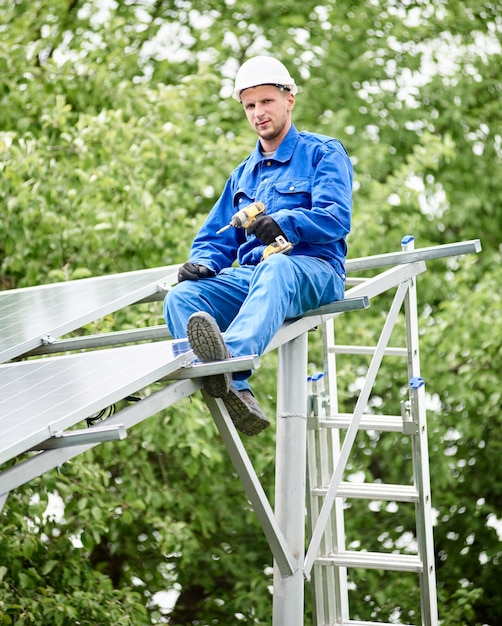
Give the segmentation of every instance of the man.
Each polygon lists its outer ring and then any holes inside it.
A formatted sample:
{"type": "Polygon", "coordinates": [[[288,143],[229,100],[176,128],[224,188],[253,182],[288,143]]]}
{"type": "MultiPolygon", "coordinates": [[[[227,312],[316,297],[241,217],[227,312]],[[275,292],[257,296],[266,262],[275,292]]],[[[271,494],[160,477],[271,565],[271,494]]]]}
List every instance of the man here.
{"type": "MultiPolygon", "coordinates": [[[[346,237],[350,230],[353,168],[345,149],[338,140],[318,134],[297,131],[291,119],[297,88],[285,65],[270,56],[258,56],[248,60],[240,67],[235,80],[234,98],[242,104],[249,123],[259,137],[255,149],[232,173],[223,191],[194,240],[188,261],[179,269],[178,284],[166,296],[164,306],[165,323],[175,338],[187,337],[196,356],[204,362],[262,353],[286,319],[293,318],[344,296],[346,237]],[[218,233],[240,209],[250,206],[253,202],[262,202],[266,209],[246,228],[230,228],[218,233]],[[280,236],[293,245],[288,254],[276,253],[263,257],[264,250],[280,236]]],[[[246,434],[255,435],[268,426],[269,422],[252,393],[248,380],[252,371],[204,377],[204,387],[211,397],[221,397],[237,429],[246,434]]]]}

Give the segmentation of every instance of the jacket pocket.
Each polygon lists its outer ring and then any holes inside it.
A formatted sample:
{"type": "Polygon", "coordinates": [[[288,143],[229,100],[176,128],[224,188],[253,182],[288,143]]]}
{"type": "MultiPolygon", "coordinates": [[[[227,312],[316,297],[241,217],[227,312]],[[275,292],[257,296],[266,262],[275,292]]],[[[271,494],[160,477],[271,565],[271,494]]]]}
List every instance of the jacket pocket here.
{"type": "Polygon", "coordinates": [[[233,196],[233,201],[234,207],[238,210],[245,207],[254,202],[256,195],[256,189],[242,188],[238,188],[235,192],[233,196]]]}
{"type": "Polygon", "coordinates": [[[285,209],[303,208],[308,209],[312,209],[311,181],[308,179],[294,179],[287,181],[276,182],[274,186],[273,203],[273,211],[285,209]]]}

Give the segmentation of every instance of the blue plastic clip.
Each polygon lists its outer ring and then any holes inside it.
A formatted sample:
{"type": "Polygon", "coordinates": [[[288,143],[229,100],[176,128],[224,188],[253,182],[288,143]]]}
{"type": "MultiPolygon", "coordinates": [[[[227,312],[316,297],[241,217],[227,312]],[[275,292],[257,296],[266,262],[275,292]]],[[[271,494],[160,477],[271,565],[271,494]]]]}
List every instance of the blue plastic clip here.
{"type": "Polygon", "coordinates": [[[410,387],[413,389],[418,389],[424,385],[425,384],[424,380],[420,377],[413,377],[410,381],[410,387]]]}
{"type": "Polygon", "coordinates": [[[410,235],[407,235],[403,237],[401,243],[402,245],[406,245],[413,241],[414,241],[414,236],[410,235]]]}

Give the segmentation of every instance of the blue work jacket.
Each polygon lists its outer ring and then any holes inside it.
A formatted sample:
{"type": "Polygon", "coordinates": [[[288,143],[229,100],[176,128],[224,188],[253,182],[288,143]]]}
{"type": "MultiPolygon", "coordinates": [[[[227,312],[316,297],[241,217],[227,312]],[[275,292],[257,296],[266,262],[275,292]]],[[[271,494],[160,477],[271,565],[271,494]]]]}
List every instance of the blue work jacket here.
{"type": "Polygon", "coordinates": [[[272,159],[262,155],[259,139],[254,151],[232,172],[220,197],[213,207],[193,242],[189,260],[204,265],[217,273],[237,260],[240,265],[255,265],[260,262],[265,246],[253,235],[248,237],[244,229],[231,228],[218,235],[216,231],[230,222],[234,213],[255,201],[260,201],[265,205],[267,214],[273,217],[293,246],[292,255],[305,255],[322,258],[330,262],[339,275],[345,278],[346,237],[349,232],[351,220],[353,167],[345,148],[337,139],[308,132],[299,132],[292,126],[272,159]]]}

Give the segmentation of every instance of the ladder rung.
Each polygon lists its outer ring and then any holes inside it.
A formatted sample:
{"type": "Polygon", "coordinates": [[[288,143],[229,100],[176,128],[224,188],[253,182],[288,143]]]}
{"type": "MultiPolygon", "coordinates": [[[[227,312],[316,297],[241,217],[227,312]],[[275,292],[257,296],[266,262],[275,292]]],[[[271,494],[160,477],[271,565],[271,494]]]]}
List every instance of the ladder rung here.
{"type": "MultiPolygon", "coordinates": [[[[329,348],[327,352],[335,354],[358,355],[373,355],[377,348],[373,346],[357,346],[337,344],[329,348]]],[[[400,347],[388,347],[383,352],[384,356],[391,356],[408,357],[408,349],[400,347]]]]}
{"type": "Polygon", "coordinates": [[[338,566],[371,569],[379,569],[397,571],[421,573],[423,568],[420,558],[416,555],[354,551],[346,551],[328,556],[322,556],[317,558],[314,563],[325,566],[338,566]]]}
{"type": "MultiPolygon", "coordinates": [[[[419,498],[417,490],[414,486],[390,484],[378,483],[363,483],[341,482],[336,495],[339,497],[344,497],[364,499],[381,500],[405,502],[418,502],[419,498]]],[[[311,491],[314,496],[325,496],[328,490],[327,487],[314,487],[311,491]]]]}
{"type": "MultiPolygon", "coordinates": [[[[365,430],[372,430],[390,432],[403,432],[403,420],[401,416],[381,415],[372,415],[366,414],[361,417],[360,429],[365,430]]],[[[320,425],[327,428],[333,428],[344,429],[349,427],[353,418],[352,413],[341,413],[334,415],[321,418],[320,425]]]]}
{"type": "MultiPolygon", "coordinates": [[[[388,622],[361,622],[358,620],[351,619],[347,622],[340,622],[340,626],[397,626],[388,622]]],[[[410,624],[403,624],[402,625],[400,621],[401,626],[413,626],[410,624]]]]}

